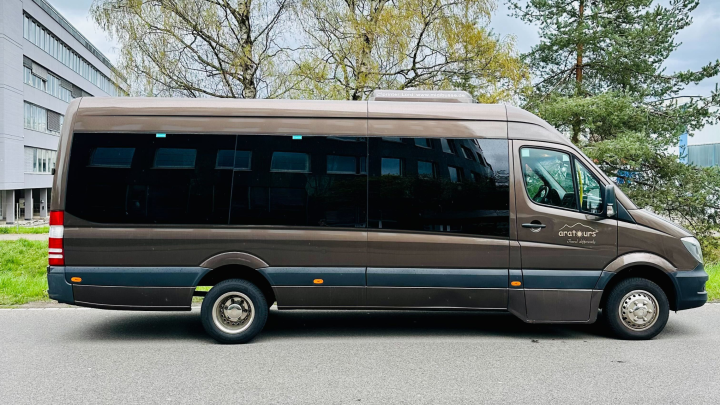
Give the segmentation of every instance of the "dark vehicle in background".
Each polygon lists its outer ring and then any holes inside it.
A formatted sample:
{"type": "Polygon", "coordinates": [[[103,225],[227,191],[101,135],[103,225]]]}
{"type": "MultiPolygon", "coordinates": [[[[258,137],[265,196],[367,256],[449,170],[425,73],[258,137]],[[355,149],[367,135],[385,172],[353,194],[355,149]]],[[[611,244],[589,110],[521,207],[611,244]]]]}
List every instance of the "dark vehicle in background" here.
{"type": "Polygon", "coordinates": [[[686,230],[635,206],[598,168],[562,135],[535,115],[510,106],[472,104],[467,93],[377,91],[369,102],[126,98],[81,98],[70,103],[62,133],[52,196],[48,277],[50,298],[70,304],[107,309],[158,310],[190,310],[193,296],[205,295],[200,313],[204,327],[218,342],[246,343],[262,330],[273,302],[280,309],[410,309],[507,311],[529,323],[594,323],[601,311],[614,335],[626,339],[649,339],[663,331],[669,312],[697,307],[707,302],[702,254],[697,240],[686,230]],[[212,286],[207,294],[196,287],[212,286]]]}

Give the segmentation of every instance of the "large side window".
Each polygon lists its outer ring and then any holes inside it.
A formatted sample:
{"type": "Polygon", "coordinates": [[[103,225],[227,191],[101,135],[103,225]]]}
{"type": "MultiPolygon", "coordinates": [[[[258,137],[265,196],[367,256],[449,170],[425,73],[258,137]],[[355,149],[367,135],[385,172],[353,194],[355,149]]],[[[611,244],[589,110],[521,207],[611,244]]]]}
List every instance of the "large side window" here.
{"type": "Polygon", "coordinates": [[[232,167],[235,135],[185,135],[169,134],[163,138],[152,134],[81,134],[74,134],[68,177],[68,187],[66,209],[68,213],[85,220],[102,223],[151,224],[228,224],[232,171],[223,169],[227,166],[232,167]]]}
{"type": "Polygon", "coordinates": [[[445,232],[500,237],[507,237],[509,232],[508,144],[506,140],[488,139],[452,139],[453,146],[465,151],[466,155],[455,154],[445,139],[441,141],[442,148],[425,148],[424,138],[412,138],[405,142],[387,142],[380,138],[369,138],[369,167],[368,224],[370,228],[430,232],[445,232]],[[474,154],[482,159],[472,159],[465,157],[474,154]]]}
{"type": "Polygon", "coordinates": [[[578,199],[580,202],[580,210],[593,214],[601,214],[604,209],[603,197],[604,195],[604,189],[601,184],[582,163],[575,159],[576,178],[578,186],[578,199]]]}
{"type": "Polygon", "coordinates": [[[327,227],[366,227],[367,185],[366,161],[367,151],[366,138],[350,137],[296,136],[243,135],[237,137],[233,182],[230,223],[235,225],[327,227]]]}
{"type": "Polygon", "coordinates": [[[528,196],[537,203],[562,208],[577,209],[570,157],[568,154],[545,149],[533,148],[521,148],[521,160],[524,180],[528,196]]]}

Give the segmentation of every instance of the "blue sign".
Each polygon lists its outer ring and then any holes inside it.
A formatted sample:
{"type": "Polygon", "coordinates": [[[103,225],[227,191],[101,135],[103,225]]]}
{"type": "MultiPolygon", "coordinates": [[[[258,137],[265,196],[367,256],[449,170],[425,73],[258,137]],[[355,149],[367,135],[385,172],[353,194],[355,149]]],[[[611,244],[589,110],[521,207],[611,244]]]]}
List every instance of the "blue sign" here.
{"type": "Polygon", "coordinates": [[[679,141],[678,150],[679,162],[686,164],[688,163],[688,149],[687,151],[688,133],[684,133],[680,136],[679,141]]]}

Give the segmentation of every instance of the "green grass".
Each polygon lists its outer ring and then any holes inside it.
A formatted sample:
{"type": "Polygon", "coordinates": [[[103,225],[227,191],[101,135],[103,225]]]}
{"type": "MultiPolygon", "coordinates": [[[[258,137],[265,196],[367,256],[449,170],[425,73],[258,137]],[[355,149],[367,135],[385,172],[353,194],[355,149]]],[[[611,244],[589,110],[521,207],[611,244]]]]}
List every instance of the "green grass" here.
{"type": "Polygon", "coordinates": [[[706,284],[706,289],[708,296],[709,301],[720,300],[720,261],[715,263],[709,263],[705,265],[705,269],[709,276],[709,280],[706,284]]]}
{"type": "Polygon", "coordinates": [[[31,227],[17,227],[10,226],[6,227],[0,227],[0,234],[49,234],[49,226],[31,227]]]}
{"type": "Polygon", "coordinates": [[[32,241],[24,239],[10,241],[0,241],[0,305],[16,305],[34,301],[48,300],[46,271],[48,250],[46,241],[32,241]]]}

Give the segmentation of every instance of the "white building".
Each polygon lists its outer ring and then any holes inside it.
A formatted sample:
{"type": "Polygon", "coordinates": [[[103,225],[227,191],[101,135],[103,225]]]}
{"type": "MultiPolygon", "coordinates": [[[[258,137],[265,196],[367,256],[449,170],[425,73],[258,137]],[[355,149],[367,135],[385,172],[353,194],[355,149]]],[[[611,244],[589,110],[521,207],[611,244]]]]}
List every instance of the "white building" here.
{"type": "Polygon", "coordinates": [[[45,0],[0,0],[0,220],[10,224],[21,218],[46,217],[55,159],[63,117],[70,100],[77,97],[126,95],[127,85],[108,60],[45,0]]]}

